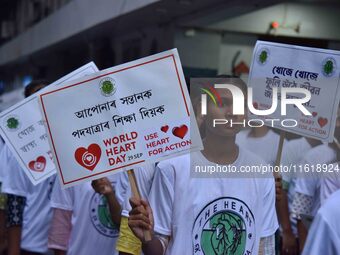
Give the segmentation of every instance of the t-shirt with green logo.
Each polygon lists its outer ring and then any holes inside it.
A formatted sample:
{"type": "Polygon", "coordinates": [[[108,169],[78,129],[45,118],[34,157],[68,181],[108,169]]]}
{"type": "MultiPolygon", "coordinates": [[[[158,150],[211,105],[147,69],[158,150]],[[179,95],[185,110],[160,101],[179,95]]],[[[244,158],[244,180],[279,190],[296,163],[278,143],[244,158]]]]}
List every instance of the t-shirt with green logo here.
{"type": "MultiPolygon", "coordinates": [[[[61,189],[59,182],[56,182],[53,189],[52,198],[52,207],[70,211],[72,211],[72,227],[67,254],[70,255],[76,255],[80,254],[85,255],[89,255],[98,254],[98,252],[103,255],[117,255],[118,253],[115,248],[117,239],[119,234],[119,227],[112,222],[108,204],[106,198],[102,195],[94,191],[91,185],[91,182],[84,183],[65,189],[61,189]]],[[[115,186],[120,174],[116,174],[108,177],[113,186],[115,186]]]]}
{"type": "MultiPolygon", "coordinates": [[[[153,212],[155,224],[154,231],[171,237],[166,254],[241,254],[258,254],[260,238],[273,235],[278,227],[275,205],[275,189],[274,178],[190,178],[190,170],[197,165],[217,165],[207,160],[199,151],[190,154],[160,162],[157,167],[152,187],[150,192],[149,199],[153,212]]],[[[260,164],[265,164],[262,160],[250,152],[240,148],[238,158],[233,164],[238,168],[243,165],[260,164]]]]}

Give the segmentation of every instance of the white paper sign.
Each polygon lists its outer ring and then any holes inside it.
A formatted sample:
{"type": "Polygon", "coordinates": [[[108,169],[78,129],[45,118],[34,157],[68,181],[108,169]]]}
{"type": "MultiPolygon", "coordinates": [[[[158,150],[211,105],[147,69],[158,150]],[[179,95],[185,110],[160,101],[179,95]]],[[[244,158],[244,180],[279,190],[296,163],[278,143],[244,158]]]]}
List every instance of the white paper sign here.
{"type": "MultiPolygon", "coordinates": [[[[32,183],[35,185],[39,183],[55,173],[56,173],[56,168],[52,158],[52,154],[48,140],[43,120],[38,101],[39,94],[43,93],[46,89],[55,88],[65,82],[97,72],[99,70],[92,61],[58,80],[50,85],[46,88],[20,102],[6,110],[0,114],[0,133],[32,183]]],[[[64,111],[60,106],[59,111],[64,111]]]]}
{"type": "Polygon", "coordinates": [[[58,89],[47,92],[40,95],[41,104],[48,128],[48,132],[63,186],[71,186],[81,182],[94,179],[124,170],[128,170],[147,162],[153,162],[193,151],[203,149],[195,118],[190,114],[191,104],[183,74],[181,65],[177,50],[171,50],[111,68],[86,78],[79,79],[58,89]],[[60,111],[61,105],[64,110],[60,111]]]}
{"type": "MultiPolygon", "coordinates": [[[[261,118],[265,124],[293,133],[327,142],[332,142],[334,137],[334,132],[339,101],[339,95],[340,52],[336,51],[304,47],[258,41],[254,50],[252,63],[249,77],[248,86],[253,88],[253,105],[255,109],[261,110],[270,109],[274,98],[273,88],[278,88],[278,106],[276,111],[268,116],[256,116],[256,118],[261,118]],[[281,92],[282,88],[303,88],[309,90],[311,94],[311,100],[303,105],[309,111],[311,115],[307,116],[294,105],[288,105],[286,117],[281,114],[281,92]],[[290,121],[287,119],[292,119],[297,122],[290,121]]],[[[292,99],[302,98],[306,96],[299,93],[289,93],[285,98],[292,99]]],[[[251,119],[255,116],[250,115],[251,119]]]]}

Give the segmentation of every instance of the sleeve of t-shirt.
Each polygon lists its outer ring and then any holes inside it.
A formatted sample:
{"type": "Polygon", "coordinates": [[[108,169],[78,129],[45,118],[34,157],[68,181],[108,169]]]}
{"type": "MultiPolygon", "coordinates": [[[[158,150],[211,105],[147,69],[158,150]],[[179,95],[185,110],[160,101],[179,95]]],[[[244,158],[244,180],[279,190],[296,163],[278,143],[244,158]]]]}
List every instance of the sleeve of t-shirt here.
{"type": "Polygon", "coordinates": [[[263,178],[265,190],[264,188],[263,205],[263,209],[262,213],[263,219],[262,224],[261,237],[266,237],[270,236],[274,234],[278,228],[278,223],[275,205],[275,195],[276,197],[275,188],[275,182],[274,178],[265,178],[264,180],[263,178]]]}
{"type": "Polygon", "coordinates": [[[8,148],[9,147],[5,147],[7,155],[7,164],[4,165],[4,174],[2,192],[5,193],[25,197],[30,193],[32,193],[34,187],[17,161],[11,153],[8,148]]]}
{"type": "Polygon", "coordinates": [[[71,187],[66,189],[62,189],[60,185],[60,181],[59,181],[58,177],[54,183],[54,185],[51,198],[51,207],[65,210],[72,211],[73,210],[74,202],[74,187],[71,187]]]}
{"type": "Polygon", "coordinates": [[[137,174],[136,175],[137,181],[139,186],[139,190],[142,198],[147,199],[149,199],[148,198],[153,180],[154,176],[154,173],[155,169],[154,164],[146,164],[140,169],[141,171],[137,174]]]}
{"type": "Polygon", "coordinates": [[[154,231],[162,235],[171,236],[172,230],[172,226],[174,195],[174,171],[173,167],[169,164],[161,162],[156,168],[155,174],[149,196],[149,202],[151,207],[153,211],[154,221],[154,231]]]}
{"type": "Polygon", "coordinates": [[[340,249],[340,245],[339,240],[336,239],[337,235],[329,225],[323,218],[321,214],[318,213],[314,220],[312,225],[308,233],[307,240],[303,250],[302,255],[308,255],[331,254],[339,254],[340,249]]]}

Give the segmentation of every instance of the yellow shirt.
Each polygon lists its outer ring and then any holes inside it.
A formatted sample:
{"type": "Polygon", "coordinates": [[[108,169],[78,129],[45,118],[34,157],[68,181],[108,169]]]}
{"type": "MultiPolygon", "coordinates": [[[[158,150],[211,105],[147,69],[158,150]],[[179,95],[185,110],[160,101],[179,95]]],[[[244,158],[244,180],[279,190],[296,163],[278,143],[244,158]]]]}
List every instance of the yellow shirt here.
{"type": "Polygon", "coordinates": [[[128,218],[126,217],[122,217],[121,220],[120,228],[120,232],[116,247],[117,251],[123,252],[134,255],[140,255],[142,251],[142,244],[140,240],[135,236],[130,228],[129,229],[128,222],[128,218]]]}

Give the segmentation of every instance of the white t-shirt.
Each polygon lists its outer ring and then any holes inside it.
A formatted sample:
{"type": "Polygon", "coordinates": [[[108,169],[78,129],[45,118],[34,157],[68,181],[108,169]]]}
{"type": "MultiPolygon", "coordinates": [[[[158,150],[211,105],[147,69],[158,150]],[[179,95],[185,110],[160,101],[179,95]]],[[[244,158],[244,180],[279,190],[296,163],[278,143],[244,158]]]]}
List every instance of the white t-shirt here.
{"type": "Polygon", "coordinates": [[[251,130],[244,130],[238,133],[236,137],[236,143],[242,147],[245,148],[250,151],[257,155],[261,158],[267,163],[271,165],[275,165],[276,156],[279,144],[280,136],[270,129],[269,129],[265,136],[261,137],[253,137],[249,136],[251,130]]]}
{"type": "MultiPolygon", "coordinates": [[[[72,211],[72,227],[67,254],[70,255],[91,255],[95,254],[108,255],[114,255],[119,253],[115,250],[117,240],[119,233],[119,228],[112,222],[108,205],[104,196],[94,191],[90,182],[83,183],[66,189],[61,189],[58,179],[54,186],[52,196],[52,207],[70,211],[72,211]]],[[[108,177],[114,188],[120,175],[120,174],[116,174],[108,177]]]]}
{"type": "MultiPolygon", "coordinates": [[[[148,196],[150,191],[155,172],[155,168],[154,164],[146,164],[142,166],[144,167],[139,167],[134,170],[135,175],[140,194],[142,198],[148,200],[148,196]]],[[[123,194],[123,197],[118,199],[123,201],[122,206],[122,216],[129,217],[129,211],[131,210],[131,206],[129,200],[132,196],[128,177],[127,172],[121,174],[119,179],[117,183],[116,190],[118,194],[123,194]]]]}
{"type": "Polygon", "coordinates": [[[55,177],[55,175],[34,186],[30,181],[6,145],[4,148],[6,155],[9,159],[4,169],[3,190],[2,188],[3,193],[11,194],[26,197],[26,204],[24,209],[21,242],[21,248],[25,250],[42,253],[48,252],[47,244],[48,240],[48,232],[52,217],[52,212],[50,203],[50,199],[55,177]]]}
{"type": "Polygon", "coordinates": [[[339,162],[332,164],[333,169],[332,167],[333,172],[326,173],[328,174],[319,181],[321,181],[320,188],[320,197],[321,205],[323,205],[330,195],[339,189],[340,189],[340,176],[338,170],[339,172],[339,162]]]}
{"type": "MultiPolygon", "coordinates": [[[[312,147],[305,138],[300,138],[285,142],[282,153],[281,165],[286,166],[295,165],[299,165],[303,158],[306,154],[312,147]]],[[[296,176],[292,173],[282,173],[282,179],[289,184],[288,193],[287,191],[289,213],[291,211],[291,207],[293,202],[294,194],[295,194],[296,176]]],[[[297,236],[297,224],[296,219],[290,216],[291,225],[293,233],[297,236]]]]}
{"type": "Polygon", "coordinates": [[[339,219],[340,211],[340,191],[336,191],[338,192],[333,193],[326,202],[320,209],[317,214],[309,231],[302,255],[318,255],[323,254],[328,255],[333,255],[340,254],[340,223],[339,219]]]}
{"type": "MultiPolygon", "coordinates": [[[[171,237],[166,254],[258,254],[260,238],[273,235],[278,227],[275,206],[275,189],[274,178],[190,178],[190,168],[194,169],[195,165],[217,165],[207,161],[200,151],[172,159],[163,161],[158,164],[149,197],[150,204],[153,211],[155,223],[155,232],[171,237]]],[[[264,163],[255,155],[240,148],[238,157],[233,165],[238,166],[264,163]]]]}
{"type": "MultiPolygon", "coordinates": [[[[297,179],[295,190],[297,192],[308,196],[313,197],[313,203],[311,211],[311,216],[315,216],[316,212],[320,207],[320,177],[318,173],[313,174],[309,173],[307,177],[302,177],[297,179]]],[[[336,152],[327,144],[323,144],[313,148],[307,152],[306,156],[301,160],[301,165],[307,165],[311,166],[312,165],[316,166],[318,164],[330,163],[336,159],[336,152]]]]}

